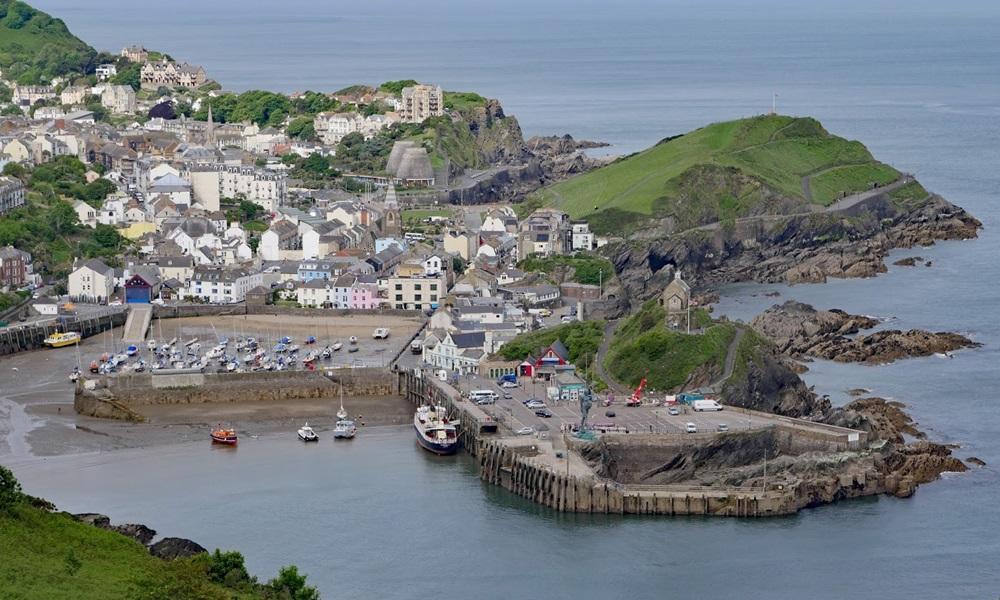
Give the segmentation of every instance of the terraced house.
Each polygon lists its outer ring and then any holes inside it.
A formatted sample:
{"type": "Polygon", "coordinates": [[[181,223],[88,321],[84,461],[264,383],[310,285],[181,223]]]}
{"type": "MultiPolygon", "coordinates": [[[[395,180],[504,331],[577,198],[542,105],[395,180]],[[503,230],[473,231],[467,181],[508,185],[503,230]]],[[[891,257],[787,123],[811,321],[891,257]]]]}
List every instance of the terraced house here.
{"type": "Polygon", "coordinates": [[[193,88],[203,85],[207,79],[205,71],[201,66],[172,62],[164,60],[157,62],[146,62],[141,69],[140,77],[141,87],[145,89],[155,89],[159,87],[178,87],[193,88]]]}
{"type": "Polygon", "coordinates": [[[4,214],[23,205],[25,201],[25,189],[23,184],[19,179],[11,177],[0,177],[0,215],[4,214]]]}

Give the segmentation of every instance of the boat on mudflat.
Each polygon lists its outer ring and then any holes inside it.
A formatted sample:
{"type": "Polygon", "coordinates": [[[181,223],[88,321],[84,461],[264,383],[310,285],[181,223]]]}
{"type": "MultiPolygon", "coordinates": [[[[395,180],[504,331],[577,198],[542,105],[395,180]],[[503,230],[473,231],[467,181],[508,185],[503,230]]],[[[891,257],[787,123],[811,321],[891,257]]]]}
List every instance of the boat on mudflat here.
{"type": "Polygon", "coordinates": [[[81,336],[78,332],[71,332],[55,333],[45,338],[43,342],[46,345],[55,348],[63,347],[79,343],[81,336]]]}
{"type": "Polygon", "coordinates": [[[414,416],[414,427],[416,431],[418,443],[425,449],[438,455],[447,455],[456,453],[460,446],[457,434],[458,421],[451,421],[447,416],[447,409],[439,405],[431,406],[425,405],[418,408],[414,416]]]}
{"type": "Polygon", "coordinates": [[[236,445],[238,440],[237,435],[234,429],[220,426],[211,431],[210,435],[212,442],[227,445],[236,445]]]}

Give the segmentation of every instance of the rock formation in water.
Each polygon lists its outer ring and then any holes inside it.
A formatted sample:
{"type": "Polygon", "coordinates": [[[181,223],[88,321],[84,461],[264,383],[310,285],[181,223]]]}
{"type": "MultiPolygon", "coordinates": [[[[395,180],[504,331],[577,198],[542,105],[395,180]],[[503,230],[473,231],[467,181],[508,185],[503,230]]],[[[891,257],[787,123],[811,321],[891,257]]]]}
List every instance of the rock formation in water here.
{"type": "Polygon", "coordinates": [[[844,362],[857,362],[871,364],[884,364],[903,358],[918,357],[950,352],[979,345],[961,334],[945,332],[930,332],[922,330],[885,330],[849,338],[861,330],[873,328],[879,320],[866,316],[852,315],[840,310],[818,310],[809,305],[793,301],[779,305],[774,305],[753,319],[752,326],[775,342],[780,351],[794,358],[812,357],[844,362]]]}

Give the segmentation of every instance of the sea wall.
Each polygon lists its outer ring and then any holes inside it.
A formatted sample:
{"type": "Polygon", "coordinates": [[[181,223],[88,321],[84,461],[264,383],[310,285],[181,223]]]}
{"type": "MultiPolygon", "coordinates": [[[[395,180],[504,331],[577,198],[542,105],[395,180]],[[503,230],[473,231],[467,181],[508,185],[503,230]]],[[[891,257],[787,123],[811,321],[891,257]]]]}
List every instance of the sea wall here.
{"type": "Polygon", "coordinates": [[[0,329],[0,356],[22,351],[36,349],[44,347],[44,339],[55,332],[66,331],[76,331],[84,338],[95,335],[113,327],[119,327],[125,323],[127,312],[123,309],[109,309],[100,315],[82,318],[76,317],[67,317],[43,324],[33,325],[13,326],[0,329]]]}
{"type": "Polygon", "coordinates": [[[240,303],[228,305],[198,304],[188,304],[172,306],[153,305],[153,318],[179,318],[204,316],[253,315],[295,316],[319,317],[364,315],[377,315],[411,317],[423,315],[421,311],[413,310],[381,309],[327,309],[240,303]]]}
{"type": "Polygon", "coordinates": [[[145,406],[177,404],[268,402],[313,398],[335,398],[343,384],[344,394],[351,397],[377,397],[399,395],[398,378],[388,370],[379,368],[342,368],[313,371],[238,373],[210,373],[168,372],[96,377],[88,377],[85,384],[77,386],[74,405],[78,413],[97,417],[137,419],[145,406]]]}

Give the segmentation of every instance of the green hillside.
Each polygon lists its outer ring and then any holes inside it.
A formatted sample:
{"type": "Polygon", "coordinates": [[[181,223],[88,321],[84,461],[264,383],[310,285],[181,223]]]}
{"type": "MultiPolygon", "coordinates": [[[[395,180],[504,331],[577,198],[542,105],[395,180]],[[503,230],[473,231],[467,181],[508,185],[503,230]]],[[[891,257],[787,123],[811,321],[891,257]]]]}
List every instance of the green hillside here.
{"type": "Polygon", "coordinates": [[[61,75],[90,73],[93,69],[97,53],[92,47],[70,33],[64,22],[17,0],[0,0],[0,65],[6,78],[25,84],[42,82],[61,75]]]}
{"type": "Polygon", "coordinates": [[[666,327],[666,311],[651,299],[637,312],[621,323],[616,330],[603,365],[609,375],[619,382],[634,387],[644,376],[650,389],[659,390],[672,390],[685,383],[692,374],[699,370],[719,376],[723,371],[729,346],[736,333],[736,326],[730,323],[713,324],[705,311],[693,311],[692,316],[692,327],[704,327],[703,333],[687,334],[666,327]]]}
{"type": "Polygon", "coordinates": [[[713,124],[667,141],[603,167],[544,188],[529,198],[529,205],[546,205],[561,208],[575,218],[588,218],[596,230],[608,232],[650,217],[675,217],[679,228],[733,218],[791,204],[829,205],[842,194],[870,189],[872,183],[887,184],[900,176],[896,170],[875,160],[863,144],[831,135],[815,119],[770,115],[713,124]]]}

